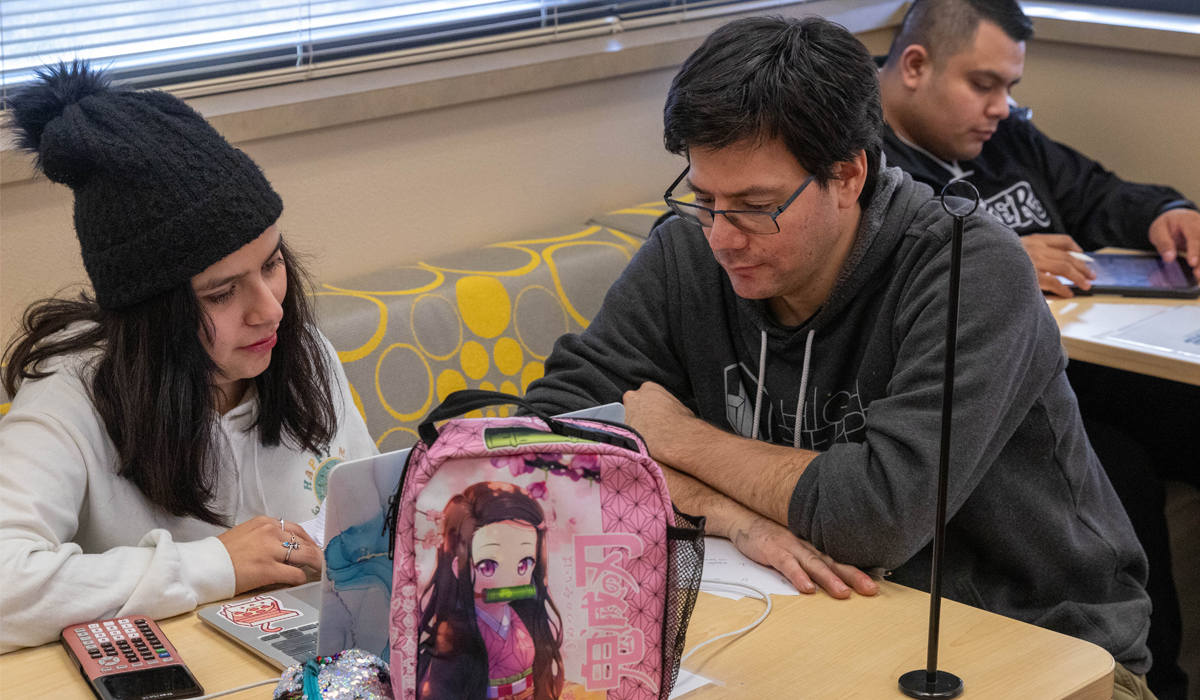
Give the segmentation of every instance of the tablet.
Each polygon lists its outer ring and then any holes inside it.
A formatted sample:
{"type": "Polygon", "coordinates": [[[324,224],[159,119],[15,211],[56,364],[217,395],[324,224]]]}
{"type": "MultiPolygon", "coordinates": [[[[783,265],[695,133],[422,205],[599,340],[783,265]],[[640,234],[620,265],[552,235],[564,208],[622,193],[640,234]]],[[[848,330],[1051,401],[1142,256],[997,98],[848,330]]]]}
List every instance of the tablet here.
{"type": "Polygon", "coordinates": [[[1200,298],[1200,289],[1190,267],[1178,260],[1165,264],[1157,253],[1123,254],[1090,253],[1092,260],[1088,265],[1096,275],[1089,290],[1081,290],[1072,285],[1072,291],[1080,295],[1109,294],[1133,297],[1181,298],[1200,298]]]}

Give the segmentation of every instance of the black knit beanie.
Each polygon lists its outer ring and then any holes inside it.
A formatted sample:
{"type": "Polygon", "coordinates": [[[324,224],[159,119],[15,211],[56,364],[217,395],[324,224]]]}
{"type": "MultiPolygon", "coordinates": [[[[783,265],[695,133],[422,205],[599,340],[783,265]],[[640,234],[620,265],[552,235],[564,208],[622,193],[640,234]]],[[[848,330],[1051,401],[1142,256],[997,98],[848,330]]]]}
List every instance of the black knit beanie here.
{"type": "Polygon", "coordinates": [[[81,62],[42,69],[33,83],[9,98],[10,116],[20,147],[36,154],[38,165],[50,180],[71,186],[75,196],[74,219],[83,259],[99,305],[107,310],[130,306],[188,282],[190,278],[257,238],[281,216],[282,202],[255,163],[247,155],[230,145],[202,116],[179,99],[161,91],[135,91],[110,88],[107,77],[81,62]]]}

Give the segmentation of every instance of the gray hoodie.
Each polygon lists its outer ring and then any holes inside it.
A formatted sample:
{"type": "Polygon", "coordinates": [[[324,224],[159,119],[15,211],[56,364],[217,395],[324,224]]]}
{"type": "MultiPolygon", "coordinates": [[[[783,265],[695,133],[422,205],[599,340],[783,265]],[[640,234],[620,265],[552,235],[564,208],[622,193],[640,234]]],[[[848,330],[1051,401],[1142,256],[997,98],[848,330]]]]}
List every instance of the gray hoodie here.
{"type": "MultiPolygon", "coordinates": [[[[661,384],[705,421],[733,433],[819,452],[790,495],[789,528],[840,562],[892,570],[895,582],[928,591],[939,449],[944,343],[952,221],[928,187],[892,167],[884,170],[840,276],[824,306],[800,327],[781,327],[763,302],[738,298],[698,228],[675,217],[657,228],[609,292],[597,317],[583,334],[562,336],[546,364],[546,377],[530,386],[527,398],[552,414],[616,400],[648,380],[661,384]]],[[[984,213],[967,219],[964,242],[944,582],[946,597],[1096,643],[1137,674],[1150,667],[1146,560],[1125,513],[1088,442],[1068,380],[1056,325],[1015,233],[984,213]]],[[[755,469],[748,462],[729,469],[755,469]]]]}

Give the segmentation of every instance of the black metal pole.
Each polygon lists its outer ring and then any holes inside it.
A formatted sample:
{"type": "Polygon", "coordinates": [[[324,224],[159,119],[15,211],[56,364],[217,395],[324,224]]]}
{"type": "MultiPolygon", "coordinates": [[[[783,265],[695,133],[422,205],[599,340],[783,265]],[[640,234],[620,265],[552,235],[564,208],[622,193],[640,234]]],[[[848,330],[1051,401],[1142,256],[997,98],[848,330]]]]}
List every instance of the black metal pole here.
{"type": "Polygon", "coordinates": [[[961,255],[964,222],[960,217],[954,220],[946,329],[941,436],[936,513],[936,522],[939,526],[935,528],[932,559],[928,660],[926,671],[927,683],[932,684],[936,682],[939,643],[942,566],[945,544],[945,529],[953,405],[953,399],[961,267],[961,255]]]}
{"type": "Polygon", "coordinates": [[[927,662],[926,669],[904,673],[899,680],[900,690],[909,697],[942,699],[955,698],[963,692],[964,682],[955,675],[938,669],[938,655],[940,628],[941,584],[944,551],[953,406],[953,400],[964,219],[978,207],[979,197],[974,187],[964,181],[947,184],[942,193],[942,205],[954,219],[952,238],[945,343],[941,437],[938,472],[935,526],[933,542],[927,662]],[[946,202],[946,192],[952,186],[960,183],[970,187],[974,195],[973,207],[964,213],[951,211],[946,202]]]}

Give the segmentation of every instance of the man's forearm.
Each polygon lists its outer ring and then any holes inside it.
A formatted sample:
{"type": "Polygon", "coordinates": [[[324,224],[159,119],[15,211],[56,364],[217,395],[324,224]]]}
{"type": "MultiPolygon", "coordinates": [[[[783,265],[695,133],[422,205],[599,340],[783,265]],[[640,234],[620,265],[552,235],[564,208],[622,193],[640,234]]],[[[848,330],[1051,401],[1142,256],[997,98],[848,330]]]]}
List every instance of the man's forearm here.
{"type": "Polygon", "coordinates": [[[681,419],[670,437],[648,446],[657,460],[671,465],[719,496],[725,496],[783,525],[788,526],[788,511],[792,494],[801,475],[818,453],[754,441],[724,432],[698,419],[681,419]]]}
{"type": "Polygon", "coordinates": [[[705,534],[732,539],[736,522],[742,517],[755,514],[751,510],[729,497],[722,494],[706,484],[686,474],[660,463],[674,505],[681,511],[690,515],[706,517],[705,534]]]}

